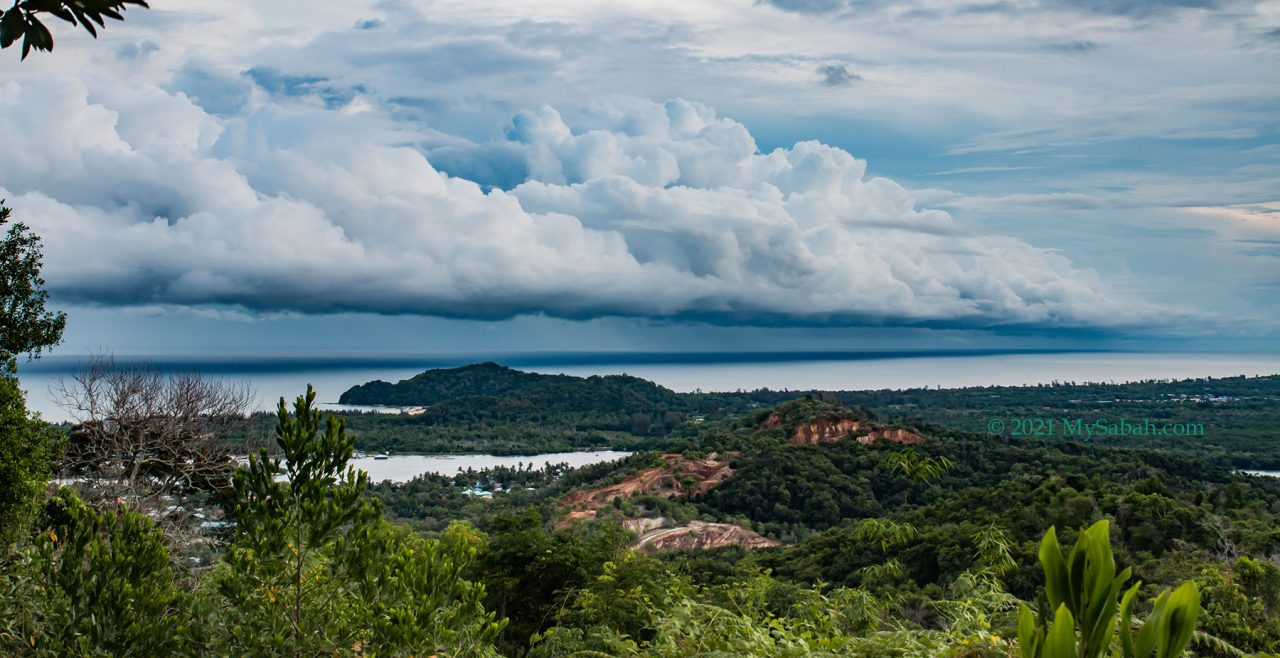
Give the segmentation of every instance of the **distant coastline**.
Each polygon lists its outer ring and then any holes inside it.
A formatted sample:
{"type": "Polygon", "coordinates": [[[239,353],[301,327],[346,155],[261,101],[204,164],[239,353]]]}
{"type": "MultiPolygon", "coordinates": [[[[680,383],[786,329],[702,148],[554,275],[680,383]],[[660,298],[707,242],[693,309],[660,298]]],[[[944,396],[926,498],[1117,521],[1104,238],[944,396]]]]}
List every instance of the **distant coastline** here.
{"type": "MultiPolygon", "coordinates": [[[[333,405],[348,388],[379,379],[394,383],[433,368],[456,367],[488,360],[526,371],[580,376],[626,374],[652,381],[677,392],[758,390],[865,390],[1034,385],[1062,381],[1114,383],[1159,379],[1268,375],[1280,373],[1280,353],[1178,352],[1140,352],[1093,350],[978,350],[887,350],[728,352],[533,352],[497,354],[358,354],[280,355],[270,354],[115,356],[118,364],[143,363],[165,372],[199,372],[212,377],[246,381],[258,392],[258,408],[271,411],[280,397],[291,400],[313,383],[320,404],[333,405]]],[[[19,377],[29,396],[29,405],[51,421],[67,420],[67,414],[54,403],[48,388],[61,376],[73,374],[88,356],[63,352],[19,364],[19,377]]]]}

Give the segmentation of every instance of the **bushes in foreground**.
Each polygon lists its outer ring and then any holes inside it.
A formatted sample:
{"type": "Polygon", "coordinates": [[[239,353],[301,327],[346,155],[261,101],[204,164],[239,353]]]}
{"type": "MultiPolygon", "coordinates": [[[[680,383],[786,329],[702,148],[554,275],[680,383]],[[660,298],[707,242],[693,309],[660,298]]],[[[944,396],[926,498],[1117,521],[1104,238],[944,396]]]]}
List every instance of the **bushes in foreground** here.
{"type": "Polygon", "coordinates": [[[145,516],[124,508],[98,511],[68,493],[59,493],[46,508],[44,528],[26,547],[6,557],[0,577],[0,652],[7,655],[88,656],[241,655],[250,656],[359,656],[442,655],[479,658],[494,655],[494,640],[504,624],[483,609],[484,587],[462,577],[476,552],[468,542],[424,539],[383,521],[375,503],[363,495],[366,477],[347,465],[354,449],[341,420],[330,418],[323,426],[310,388],[291,415],[281,401],[276,438],[285,461],[258,454],[235,476],[234,532],[219,564],[201,575],[179,572],[172,564],[163,533],[145,516]]]}

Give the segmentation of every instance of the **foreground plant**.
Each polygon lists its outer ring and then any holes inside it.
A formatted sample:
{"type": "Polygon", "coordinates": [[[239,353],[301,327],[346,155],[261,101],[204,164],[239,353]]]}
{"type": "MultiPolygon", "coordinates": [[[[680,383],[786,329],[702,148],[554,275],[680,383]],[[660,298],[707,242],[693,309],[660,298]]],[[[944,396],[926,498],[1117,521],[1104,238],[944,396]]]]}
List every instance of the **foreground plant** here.
{"type": "Polygon", "coordinates": [[[1028,606],[1022,604],[1018,625],[1018,636],[1023,658],[1098,658],[1108,653],[1126,658],[1176,658],[1181,656],[1193,639],[1200,610],[1200,598],[1194,582],[1186,582],[1173,591],[1165,590],[1155,600],[1151,614],[1139,626],[1135,622],[1132,611],[1141,587],[1141,582],[1132,585],[1120,598],[1119,593],[1131,576],[1131,570],[1127,568],[1118,573],[1110,543],[1108,521],[1102,520],[1082,532],[1071,552],[1065,555],[1052,527],[1042,540],[1039,555],[1046,581],[1044,605],[1039,613],[1033,613],[1028,606]],[[1051,620],[1047,610],[1054,610],[1051,620]]]}
{"type": "Polygon", "coordinates": [[[24,549],[0,566],[0,654],[40,656],[140,656],[185,655],[195,653],[186,638],[189,598],[180,585],[169,558],[163,533],[145,516],[124,508],[103,511],[93,508],[64,488],[45,506],[46,528],[24,549]]]}
{"type": "Polygon", "coordinates": [[[315,393],[309,386],[306,395],[297,398],[292,416],[282,398],[278,407],[277,443],[284,461],[262,451],[234,476],[236,534],[215,580],[227,622],[216,650],[251,655],[409,655],[490,656],[501,624],[483,610],[484,587],[463,579],[462,571],[474,557],[474,550],[461,545],[445,546],[383,523],[376,501],[364,496],[368,475],[347,465],[355,448],[341,418],[324,418],[314,407],[315,393]]]}

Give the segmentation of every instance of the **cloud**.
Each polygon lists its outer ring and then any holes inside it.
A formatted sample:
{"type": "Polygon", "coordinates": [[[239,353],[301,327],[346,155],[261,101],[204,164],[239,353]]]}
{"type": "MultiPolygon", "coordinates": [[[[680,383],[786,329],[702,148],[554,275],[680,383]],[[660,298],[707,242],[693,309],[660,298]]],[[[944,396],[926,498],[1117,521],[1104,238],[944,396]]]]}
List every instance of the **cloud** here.
{"type": "Polygon", "coordinates": [[[1087,40],[1068,40],[1064,41],[1051,43],[1046,46],[1047,50],[1069,53],[1082,53],[1091,52],[1099,48],[1099,44],[1093,41],[1087,40]]]}
{"type": "Polygon", "coordinates": [[[822,84],[828,86],[847,86],[862,79],[860,75],[850,72],[845,66],[836,64],[823,65],[818,67],[817,72],[822,78],[822,84]]]}
{"type": "Polygon", "coordinates": [[[680,100],[597,111],[587,127],[572,127],[549,106],[518,113],[500,141],[451,150],[452,161],[505,180],[491,188],[443,172],[373,112],[353,117],[323,108],[263,104],[234,118],[212,115],[187,97],[155,87],[91,86],[72,77],[22,76],[0,84],[0,139],[14,155],[0,160],[1,193],[45,238],[49,287],[64,302],[130,306],[236,307],[258,312],[422,314],[490,320],[535,313],[567,318],[634,316],[764,324],[1112,327],[1148,322],[1159,309],[1122,298],[1065,258],[1008,236],[971,234],[942,211],[921,209],[909,191],[890,180],[866,176],[866,163],[840,149],[812,141],[761,153],[748,129],[701,104],[680,100]]]}
{"type": "Polygon", "coordinates": [[[1137,16],[1141,17],[1187,9],[1216,9],[1222,4],[1217,0],[1046,0],[1045,5],[1071,11],[1086,11],[1100,14],[1137,16]]]}
{"type": "Polygon", "coordinates": [[[129,60],[143,58],[151,53],[159,51],[160,47],[151,40],[145,40],[141,42],[133,42],[125,43],[117,49],[117,56],[123,59],[129,60]]]}
{"type": "Polygon", "coordinates": [[[182,93],[206,112],[215,115],[229,116],[236,114],[247,105],[254,87],[248,80],[222,74],[191,63],[175,71],[168,88],[182,93]]]}
{"type": "Polygon", "coordinates": [[[366,89],[360,85],[344,88],[333,85],[327,77],[319,75],[298,75],[288,74],[271,67],[258,66],[245,71],[244,76],[268,93],[292,97],[315,97],[327,107],[332,108],[344,107],[366,89]]]}
{"type": "Polygon", "coordinates": [[[974,166],[950,169],[922,174],[924,176],[944,176],[964,174],[997,173],[1003,172],[1026,171],[1042,169],[1038,166],[974,166]]]}
{"type": "Polygon", "coordinates": [[[784,10],[805,13],[826,13],[845,8],[852,4],[851,0],[764,0],[764,2],[784,10]]]}
{"type": "Polygon", "coordinates": [[[1280,240],[1270,239],[1243,239],[1233,241],[1238,244],[1248,245],[1237,250],[1239,254],[1249,256],[1259,256],[1270,257],[1280,259],[1280,240]]]}
{"type": "MultiPolygon", "coordinates": [[[[1223,3],[1219,0],[1042,0],[1038,2],[1011,2],[1007,0],[953,3],[948,8],[951,14],[1018,14],[1033,13],[1038,10],[1051,10],[1142,18],[1187,9],[1219,9],[1223,3]]],[[[925,1],[889,2],[885,0],[762,0],[765,3],[786,11],[811,14],[823,14],[843,11],[864,12],[893,7],[900,15],[930,19],[943,19],[949,14],[934,3],[925,1]]]]}

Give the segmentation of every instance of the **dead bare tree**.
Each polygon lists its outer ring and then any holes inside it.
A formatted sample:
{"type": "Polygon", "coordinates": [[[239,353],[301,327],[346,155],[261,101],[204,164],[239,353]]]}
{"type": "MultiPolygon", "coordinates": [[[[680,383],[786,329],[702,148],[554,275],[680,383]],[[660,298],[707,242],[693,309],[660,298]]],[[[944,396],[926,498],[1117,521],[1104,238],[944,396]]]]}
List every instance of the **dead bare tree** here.
{"type": "Polygon", "coordinates": [[[198,373],[164,374],[146,364],[117,365],[112,356],[93,355],[73,377],[59,379],[51,388],[56,400],[75,420],[61,468],[64,481],[77,489],[86,501],[102,506],[124,505],[153,516],[178,543],[198,526],[200,501],[226,493],[237,464],[234,454],[244,453],[227,440],[227,433],[245,422],[255,395],[246,383],[204,377],[198,373]]]}
{"type": "Polygon", "coordinates": [[[1216,537],[1218,549],[1216,555],[1219,560],[1228,563],[1232,563],[1239,557],[1240,551],[1235,541],[1232,537],[1231,524],[1222,516],[1218,514],[1211,514],[1207,518],[1203,526],[1216,537]]]}

